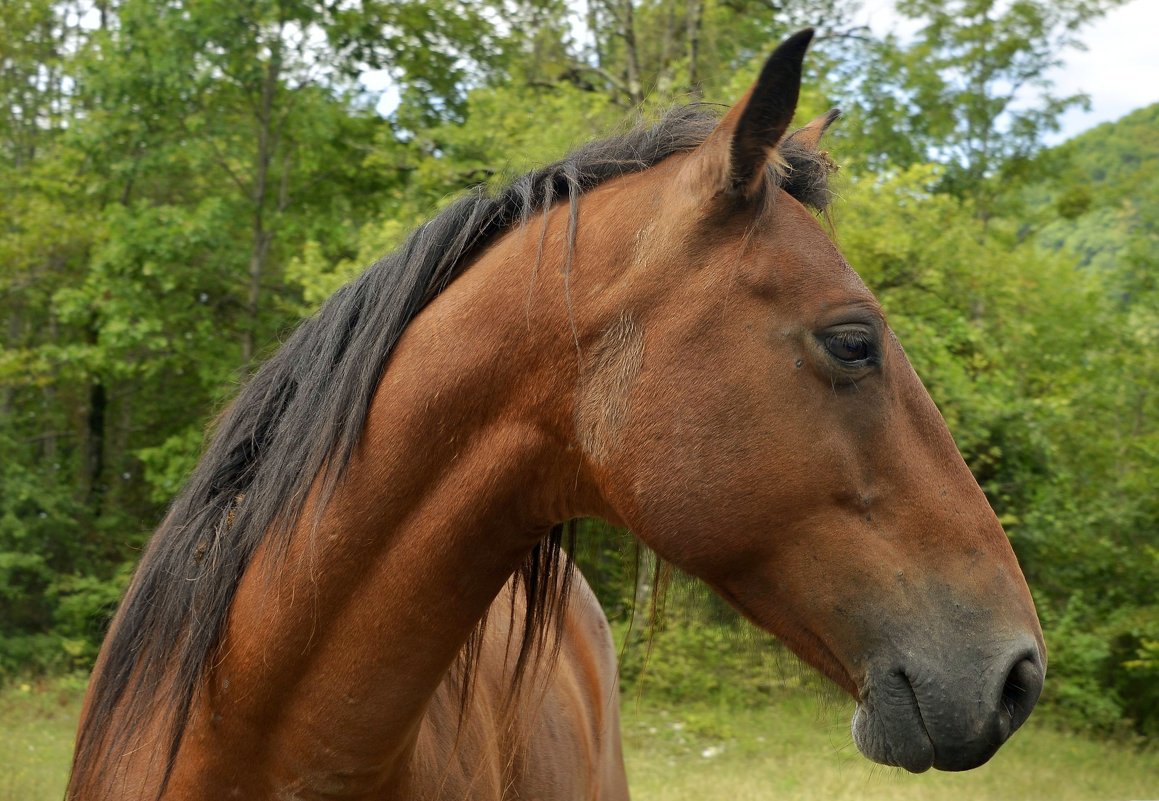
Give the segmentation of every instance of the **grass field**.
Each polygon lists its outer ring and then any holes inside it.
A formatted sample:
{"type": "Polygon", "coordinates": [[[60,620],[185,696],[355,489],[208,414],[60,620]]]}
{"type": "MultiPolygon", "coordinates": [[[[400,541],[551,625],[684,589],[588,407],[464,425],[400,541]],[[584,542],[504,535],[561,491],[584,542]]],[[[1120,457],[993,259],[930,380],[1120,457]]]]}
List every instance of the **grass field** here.
{"type": "Polygon", "coordinates": [[[1034,718],[985,766],[965,773],[928,772],[919,776],[869,763],[856,751],[848,726],[853,704],[822,703],[803,692],[759,710],[727,710],[695,705],[672,711],[627,701],[622,712],[626,755],[634,798],[646,801],[762,801],[787,798],[796,801],[877,801],[1128,801],[1132,799],[1159,799],[1159,750],[1098,741],[1054,730],[1047,722],[1034,718]]]}
{"type": "Polygon", "coordinates": [[[0,801],[59,801],[63,796],[78,714],[83,683],[78,678],[48,682],[16,684],[0,690],[0,801]]]}
{"type": "MultiPolygon", "coordinates": [[[[1034,719],[988,765],[966,774],[929,773],[917,776],[868,764],[850,743],[847,708],[837,702],[819,704],[808,692],[783,697],[758,710],[737,710],[698,704],[671,710],[629,697],[622,708],[626,754],[634,799],[642,801],[760,801],[766,799],[932,801],[1129,801],[1159,798],[1159,750],[1098,741],[1053,730],[1048,722],[1034,719]]],[[[0,801],[37,801],[62,798],[80,696],[79,680],[14,685],[0,691],[0,801]]]]}

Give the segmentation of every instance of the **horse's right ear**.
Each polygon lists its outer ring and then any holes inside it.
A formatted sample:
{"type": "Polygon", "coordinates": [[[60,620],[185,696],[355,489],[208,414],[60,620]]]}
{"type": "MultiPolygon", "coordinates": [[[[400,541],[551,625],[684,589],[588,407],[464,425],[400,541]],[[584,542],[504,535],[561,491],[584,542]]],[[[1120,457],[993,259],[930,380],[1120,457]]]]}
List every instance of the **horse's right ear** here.
{"type": "Polygon", "coordinates": [[[691,164],[693,187],[698,191],[708,190],[713,196],[725,194],[750,200],[759,192],[768,162],[785,133],[795,112],[800,90],[803,57],[814,34],[813,29],[805,29],[791,36],[778,46],[766,61],[756,82],[729,111],[699,149],[691,164]]]}

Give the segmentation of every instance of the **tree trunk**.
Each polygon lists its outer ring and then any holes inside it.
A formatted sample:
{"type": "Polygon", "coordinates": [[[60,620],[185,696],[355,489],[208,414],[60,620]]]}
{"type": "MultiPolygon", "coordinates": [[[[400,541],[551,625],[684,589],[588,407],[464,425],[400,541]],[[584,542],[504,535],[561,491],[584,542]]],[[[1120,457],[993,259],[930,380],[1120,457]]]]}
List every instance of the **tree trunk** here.
{"type": "Polygon", "coordinates": [[[699,100],[702,96],[702,88],[698,62],[699,58],[700,36],[703,23],[704,5],[704,0],[688,0],[687,15],[687,40],[689,64],[688,81],[688,92],[692,99],[699,100]]]}
{"type": "MultiPolygon", "coordinates": [[[[5,340],[1,344],[5,350],[10,348],[14,350],[21,346],[22,309],[18,301],[14,298],[9,301],[7,328],[5,340]]],[[[5,420],[9,420],[13,410],[13,386],[8,383],[0,383],[0,416],[5,420]]]]}
{"type": "Polygon", "coordinates": [[[652,615],[657,563],[655,554],[643,544],[636,544],[638,549],[636,563],[635,587],[633,599],[631,629],[633,638],[639,640],[644,638],[652,621],[652,615]]]}
{"type": "Polygon", "coordinates": [[[639,106],[643,104],[644,98],[634,26],[634,15],[633,0],[623,0],[620,15],[620,33],[625,45],[625,69],[629,98],[633,106],[639,106]]]}
{"type": "MultiPolygon", "coordinates": [[[[100,515],[104,492],[103,477],[105,465],[105,444],[107,428],[108,396],[106,387],[100,375],[93,375],[90,379],[85,403],[84,426],[81,436],[80,459],[80,478],[75,498],[95,517],[100,515]]],[[[99,343],[100,329],[98,317],[94,314],[86,327],[85,343],[95,349],[99,343]]]]}
{"type": "Polygon", "coordinates": [[[588,0],[587,7],[587,21],[589,30],[591,33],[593,44],[593,54],[595,58],[595,66],[598,68],[604,68],[604,49],[601,37],[602,33],[600,25],[599,15],[597,11],[596,4],[597,0],[588,0]]]}
{"type": "Polygon", "coordinates": [[[107,426],[108,397],[106,387],[98,377],[90,386],[88,415],[83,469],[84,473],[85,504],[95,518],[101,515],[106,487],[104,482],[105,462],[105,446],[107,426]]]}
{"type": "Polygon", "coordinates": [[[252,222],[251,249],[248,270],[248,285],[246,305],[246,323],[243,327],[241,346],[241,359],[243,367],[249,366],[255,356],[261,309],[261,289],[273,236],[266,224],[265,211],[271,163],[277,146],[273,111],[281,75],[281,55],[282,33],[280,28],[271,45],[271,53],[261,88],[260,100],[257,110],[257,152],[255,156],[253,189],[251,199],[253,213],[252,222]]]}

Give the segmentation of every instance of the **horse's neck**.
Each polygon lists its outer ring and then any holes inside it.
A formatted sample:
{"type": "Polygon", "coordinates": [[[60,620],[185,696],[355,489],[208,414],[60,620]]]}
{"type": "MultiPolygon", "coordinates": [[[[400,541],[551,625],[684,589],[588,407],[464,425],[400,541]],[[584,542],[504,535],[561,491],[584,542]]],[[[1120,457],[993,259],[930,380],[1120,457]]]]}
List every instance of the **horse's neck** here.
{"type": "Polygon", "coordinates": [[[497,245],[409,326],[380,385],[360,445],[342,483],[313,531],[315,516],[309,505],[288,554],[279,558],[260,550],[239,587],[222,649],[182,747],[171,783],[174,791],[237,781],[236,766],[244,763],[248,776],[317,776],[319,790],[340,771],[373,785],[409,748],[428,701],[448,671],[469,634],[513,571],[551,524],[580,511],[573,496],[581,461],[565,440],[576,352],[549,338],[573,340],[560,299],[549,300],[551,277],[538,277],[539,289],[529,296],[536,238],[516,233],[497,245]],[[524,309],[526,304],[559,304],[554,322],[547,308],[524,309]]]}

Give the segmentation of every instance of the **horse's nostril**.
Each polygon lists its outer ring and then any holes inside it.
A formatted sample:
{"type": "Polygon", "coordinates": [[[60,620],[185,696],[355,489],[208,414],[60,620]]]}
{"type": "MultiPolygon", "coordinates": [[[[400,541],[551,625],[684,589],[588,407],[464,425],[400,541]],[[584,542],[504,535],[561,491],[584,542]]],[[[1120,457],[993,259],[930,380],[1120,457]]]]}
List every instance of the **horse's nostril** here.
{"type": "Polygon", "coordinates": [[[1043,675],[1036,661],[1030,658],[1023,658],[1014,664],[1007,676],[1002,690],[1001,703],[1009,718],[1010,727],[1007,737],[1025,722],[1037,702],[1043,686],[1043,675]]]}

